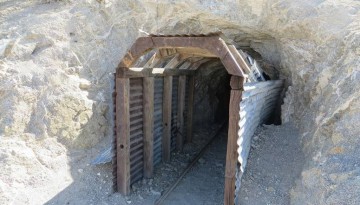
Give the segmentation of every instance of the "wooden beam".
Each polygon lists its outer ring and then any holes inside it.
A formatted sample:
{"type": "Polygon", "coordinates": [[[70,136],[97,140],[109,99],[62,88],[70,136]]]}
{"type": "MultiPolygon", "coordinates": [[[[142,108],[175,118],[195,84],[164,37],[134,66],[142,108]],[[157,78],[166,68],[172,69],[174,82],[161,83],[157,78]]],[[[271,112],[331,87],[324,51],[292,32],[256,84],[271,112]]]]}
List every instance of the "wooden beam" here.
{"type": "Polygon", "coordinates": [[[172,94],[172,85],[173,77],[171,76],[168,76],[164,77],[163,98],[163,130],[162,143],[163,161],[167,162],[170,161],[171,141],[171,114],[172,94]]]}
{"type": "Polygon", "coordinates": [[[163,67],[167,69],[172,69],[176,68],[178,64],[182,61],[180,54],[177,54],[163,67]]]}
{"type": "Polygon", "coordinates": [[[130,78],[147,77],[166,76],[171,76],[188,75],[192,75],[196,72],[193,70],[184,70],[174,69],[156,68],[119,68],[117,73],[117,77],[122,78],[130,78]]]}
{"type": "Polygon", "coordinates": [[[185,61],[179,68],[179,70],[186,70],[193,64],[191,62],[187,61],[185,61]]]}
{"type": "Polygon", "coordinates": [[[228,47],[230,51],[233,55],[235,59],[240,66],[244,72],[244,73],[249,74],[251,71],[251,69],[246,61],[239,51],[238,51],[234,45],[229,45],[228,47]]]}
{"type": "Polygon", "coordinates": [[[178,117],[177,124],[178,122],[177,129],[178,127],[177,140],[176,147],[178,151],[182,151],[183,147],[184,139],[184,115],[185,102],[186,84],[186,76],[179,76],[178,81],[178,117]]]}
{"type": "Polygon", "coordinates": [[[176,49],[177,53],[179,53],[183,55],[192,56],[198,56],[210,58],[217,57],[217,56],[207,50],[199,48],[191,47],[179,47],[177,48],[176,49]]]}
{"type": "MultiPolygon", "coordinates": [[[[237,143],[239,127],[240,115],[240,105],[242,93],[242,87],[240,90],[238,86],[233,86],[231,92],[230,98],[229,113],[229,124],[228,133],[227,152],[226,159],[225,178],[224,201],[224,205],[234,205],[235,193],[236,169],[237,164],[238,160],[237,143]]],[[[230,86],[236,85],[236,82],[243,82],[242,77],[232,76],[230,86]],[[234,79],[238,77],[240,79],[234,79]]]]}
{"type": "Polygon", "coordinates": [[[116,99],[116,117],[117,149],[116,157],[117,159],[117,183],[118,191],[122,194],[127,196],[130,192],[130,122],[129,99],[130,95],[129,94],[129,90],[130,85],[129,83],[129,79],[116,78],[116,94],[117,92],[116,99]]]}
{"type": "Polygon", "coordinates": [[[117,69],[124,67],[132,67],[133,63],[141,56],[150,51],[154,48],[183,48],[190,49],[188,53],[193,52],[197,55],[202,55],[195,51],[191,50],[192,48],[201,49],[201,53],[204,51],[212,55],[210,56],[219,57],[229,74],[240,76],[246,76],[241,67],[230,50],[229,51],[228,44],[217,34],[215,35],[210,35],[201,37],[199,36],[191,36],[187,37],[181,36],[166,37],[156,36],[141,37],[137,39],[130,49],[125,55],[119,64],[117,69]]]}
{"type": "Polygon", "coordinates": [[[189,76],[189,80],[188,95],[188,105],[187,116],[187,120],[186,141],[187,143],[191,143],[192,142],[193,126],[193,110],[194,102],[195,84],[195,76],[191,75],[193,76],[189,76]]]}
{"type": "Polygon", "coordinates": [[[144,142],[144,176],[150,179],[153,175],[153,158],[154,132],[153,134],[154,126],[154,121],[153,117],[154,111],[154,78],[152,77],[143,78],[143,120],[144,142]]]}
{"type": "Polygon", "coordinates": [[[161,55],[159,53],[159,49],[156,49],[155,52],[151,58],[147,61],[143,67],[153,67],[160,61],[161,57],[161,55]]]}

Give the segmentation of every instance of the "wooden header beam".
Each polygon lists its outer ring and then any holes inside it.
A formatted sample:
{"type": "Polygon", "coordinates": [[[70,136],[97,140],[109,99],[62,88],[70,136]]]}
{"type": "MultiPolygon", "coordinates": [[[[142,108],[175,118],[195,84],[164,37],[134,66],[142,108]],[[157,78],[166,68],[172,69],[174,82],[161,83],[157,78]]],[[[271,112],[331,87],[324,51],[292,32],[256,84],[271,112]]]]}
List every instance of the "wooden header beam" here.
{"type": "Polygon", "coordinates": [[[176,69],[175,69],[155,68],[120,68],[117,73],[117,77],[120,78],[130,78],[147,77],[166,76],[172,76],[189,75],[193,75],[195,72],[195,70],[190,70],[180,69],[182,70],[176,69]]]}
{"type": "Polygon", "coordinates": [[[234,54],[233,48],[228,47],[232,45],[227,45],[225,41],[219,36],[204,36],[200,37],[196,36],[178,36],[169,36],[165,37],[157,36],[139,37],[129,50],[118,65],[118,69],[126,68],[130,68],[137,60],[141,56],[155,48],[160,48],[158,49],[167,48],[182,48],[188,52],[193,52],[198,55],[201,55],[211,57],[218,57],[221,61],[229,74],[237,76],[247,76],[244,72],[241,67],[244,66],[243,60],[238,60],[239,56],[234,54]]]}

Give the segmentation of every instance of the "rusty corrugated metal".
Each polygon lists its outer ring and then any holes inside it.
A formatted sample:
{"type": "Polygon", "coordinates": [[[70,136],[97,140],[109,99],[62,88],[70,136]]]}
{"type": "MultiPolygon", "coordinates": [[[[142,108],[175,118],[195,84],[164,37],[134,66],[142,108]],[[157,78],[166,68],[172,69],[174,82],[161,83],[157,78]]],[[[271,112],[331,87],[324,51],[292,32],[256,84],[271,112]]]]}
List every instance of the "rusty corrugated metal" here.
{"type": "Polygon", "coordinates": [[[113,139],[112,146],[110,146],[112,149],[112,165],[113,171],[112,169],[113,183],[113,190],[116,191],[117,191],[117,155],[116,157],[117,150],[117,146],[116,148],[117,142],[117,135],[116,128],[117,130],[116,119],[116,95],[117,95],[115,87],[116,83],[116,73],[114,73],[114,90],[112,94],[113,108],[113,117],[114,121],[113,134],[114,135],[113,139]]]}
{"type": "Polygon", "coordinates": [[[163,125],[163,88],[164,78],[162,77],[156,77],[154,80],[154,166],[160,163],[162,159],[162,145],[163,125]]]}
{"type": "Polygon", "coordinates": [[[172,96],[172,105],[171,110],[172,108],[171,119],[171,151],[175,150],[176,146],[176,138],[178,130],[177,120],[178,116],[177,111],[178,113],[178,84],[179,80],[178,76],[173,76],[172,96]]]}
{"type": "Polygon", "coordinates": [[[187,122],[188,116],[187,118],[188,114],[189,97],[189,78],[187,75],[186,80],[185,91],[185,95],[184,112],[184,126],[181,134],[183,135],[184,142],[186,141],[187,135],[187,126],[188,120],[187,122]]]}
{"type": "Polygon", "coordinates": [[[143,131],[143,85],[142,78],[131,78],[130,81],[130,176],[131,174],[130,180],[132,184],[139,180],[143,177],[143,165],[144,167],[143,148],[144,144],[143,142],[144,138],[143,131]]]}

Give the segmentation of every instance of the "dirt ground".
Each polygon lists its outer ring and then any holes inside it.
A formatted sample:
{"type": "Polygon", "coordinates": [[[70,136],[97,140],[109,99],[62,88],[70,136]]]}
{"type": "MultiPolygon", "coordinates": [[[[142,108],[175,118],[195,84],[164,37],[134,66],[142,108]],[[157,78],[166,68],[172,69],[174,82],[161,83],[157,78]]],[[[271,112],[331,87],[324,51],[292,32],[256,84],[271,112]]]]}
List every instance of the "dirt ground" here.
{"type": "MultiPolygon", "coordinates": [[[[178,177],[213,134],[220,126],[215,126],[211,128],[196,129],[194,143],[185,146],[183,153],[173,153],[171,162],[161,164],[156,167],[153,179],[145,179],[132,185],[132,194],[126,198],[112,191],[112,169],[110,164],[95,166],[88,164],[97,153],[92,149],[86,154],[71,153],[71,171],[73,183],[45,204],[72,204],[76,205],[89,204],[119,204],[152,205],[157,200],[178,177]]],[[[254,137],[247,167],[243,176],[240,197],[241,204],[290,204],[290,190],[299,175],[304,159],[301,149],[299,134],[294,126],[289,124],[279,126],[265,125],[258,128],[254,137]]],[[[170,194],[163,204],[170,205],[217,205],[223,203],[223,195],[227,132],[225,128],[208,148],[204,155],[170,194]]]]}
{"type": "Polygon", "coordinates": [[[176,205],[218,205],[223,203],[224,182],[226,151],[227,135],[226,129],[223,130],[212,143],[203,156],[192,169],[184,178],[168,197],[163,204],[176,205]]]}
{"type": "MultiPolygon", "coordinates": [[[[169,163],[162,163],[155,167],[154,174],[154,178],[150,179],[144,179],[136,183],[131,186],[132,192],[130,196],[124,197],[117,193],[113,193],[112,188],[112,168],[111,164],[99,165],[98,166],[90,165],[90,162],[95,158],[98,153],[95,148],[85,152],[83,151],[69,153],[70,163],[70,171],[73,182],[45,204],[72,204],[76,205],[89,204],[121,204],[119,205],[132,204],[138,205],[147,204],[154,204],[157,199],[164,193],[171,184],[173,184],[182,172],[196,155],[220,127],[220,125],[215,125],[210,127],[205,127],[199,128],[194,131],[193,143],[185,145],[182,153],[174,152],[169,163]]],[[[223,186],[219,186],[220,191],[223,186]]],[[[203,158],[199,161],[203,162],[203,158]]],[[[222,173],[219,178],[224,175],[222,173]]]]}
{"type": "Polygon", "coordinates": [[[253,138],[252,145],[247,166],[242,179],[240,195],[240,204],[245,205],[269,205],[273,204],[280,205],[285,205],[290,204],[290,195],[292,187],[295,185],[295,181],[299,178],[304,162],[304,155],[302,152],[299,133],[295,127],[291,124],[287,123],[280,126],[269,125],[265,125],[258,128],[253,138]]]}

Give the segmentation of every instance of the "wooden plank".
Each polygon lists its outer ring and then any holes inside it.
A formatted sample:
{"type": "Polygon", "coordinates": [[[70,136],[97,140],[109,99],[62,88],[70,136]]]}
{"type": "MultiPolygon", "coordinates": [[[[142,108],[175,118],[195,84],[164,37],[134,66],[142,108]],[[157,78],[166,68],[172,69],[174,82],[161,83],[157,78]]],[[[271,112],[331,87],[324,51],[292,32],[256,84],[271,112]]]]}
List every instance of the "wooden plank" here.
{"type": "Polygon", "coordinates": [[[190,66],[191,68],[192,63],[188,61],[185,61],[179,68],[179,70],[187,70],[190,66]]]}
{"type": "Polygon", "coordinates": [[[164,77],[163,104],[163,135],[162,142],[163,148],[162,146],[163,155],[163,159],[165,162],[170,161],[171,140],[171,114],[172,94],[172,84],[173,77],[171,76],[166,76],[168,77],[164,77]]]}
{"type": "Polygon", "coordinates": [[[154,78],[152,77],[143,78],[143,114],[144,112],[143,119],[144,142],[144,176],[148,178],[151,178],[153,174],[153,150],[154,136],[153,132],[154,128],[154,121],[153,117],[154,109],[154,78]]]}
{"type": "Polygon", "coordinates": [[[193,110],[194,102],[195,84],[195,76],[188,76],[189,78],[188,96],[189,94],[188,101],[187,120],[187,129],[186,134],[187,138],[186,141],[187,143],[191,143],[192,142],[193,126],[193,110]]]}
{"type": "Polygon", "coordinates": [[[244,88],[243,83],[244,85],[244,78],[242,77],[236,76],[232,76],[230,80],[230,85],[233,91],[234,90],[243,90],[244,88]]]}
{"type": "Polygon", "coordinates": [[[183,70],[178,69],[152,68],[143,67],[145,68],[137,68],[131,67],[133,68],[119,68],[118,72],[117,77],[122,78],[130,78],[149,77],[168,76],[188,75],[192,75],[196,72],[193,70],[189,70],[181,69],[183,70]]]}
{"type": "Polygon", "coordinates": [[[240,66],[243,70],[244,73],[249,74],[251,71],[251,69],[246,61],[236,48],[234,45],[228,45],[228,47],[230,51],[233,55],[236,61],[240,66]]]}
{"type": "Polygon", "coordinates": [[[117,149],[116,157],[117,159],[117,187],[119,192],[124,195],[128,195],[130,192],[130,122],[129,99],[129,89],[130,85],[129,83],[129,79],[116,78],[116,93],[117,91],[116,100],[116,117],[117,149]]]}
{"type": "Polygon", "coordinates": [[[176,54],[164,67],[164,68],[169,69],[171,69],[176,68],[179,63],[181,63],[182,59],[181,60],[180,54],[176,54]]]}
{"type": "MultiPolygon", "coordinates": [[[[224,205],[234,205],[235,193],[236,170],[238,154],[237,149],[238,146],[237,143],[239,127],[240,113],[240,107],[242,88],[238,89],[240,87],[236,86],[231,90],[229,110],[229,123],[228,134],[227,151],[226,160],[225,177],[224,200],[224,205]]],[[[240,79],[233,79],[234,78],[241,78],[232,75],[232,82],[244,82],[240,79]]]]}
{"type": "Polygon", "coordinates": [[[176,147],[178,151],[182,151],[183,147],[184,139],[184,132],[183,134],[184,126],[184,114],[185,102],[186,82],[186,76],[179,76],[178,87],[178,114],[177,127],[178,129],[176,141],[176,147]]]}
{"type": "Polygon", "coordinates": [[[159,53],[159,49],[155,49],[155,52],[151,58],[145,63],[143,67],[152,67],[156,65],[160,60],[161,59],[161,55],[159,53]]]}

